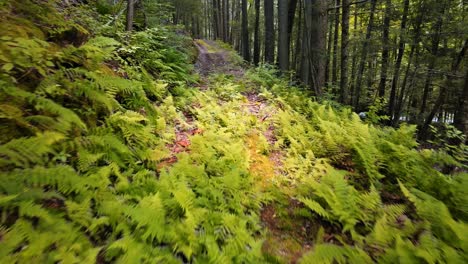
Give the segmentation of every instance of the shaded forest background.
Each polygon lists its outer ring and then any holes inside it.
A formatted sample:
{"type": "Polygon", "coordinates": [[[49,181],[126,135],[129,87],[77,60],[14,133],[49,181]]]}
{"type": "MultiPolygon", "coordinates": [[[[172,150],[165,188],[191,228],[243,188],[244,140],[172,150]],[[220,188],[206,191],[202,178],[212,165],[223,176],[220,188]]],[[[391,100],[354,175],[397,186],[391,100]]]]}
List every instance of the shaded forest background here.
{"type": "Polygon", "coordinates": [[[462,0],[362,0],[358,1],[342,0],[291,0],[287,1],[259,0],[154,0],[135,1],[137,18],[136,23],[141,26],[153,23],[167,23],[182,24],[195,38],[218,39],[230,44],[249,62],[256,65],[265,63],[278,66],[284,74],[312,91],[319,98],[334,99],[342,104],[352,106],[355,112],[376,111],[382,118],[381,123],[396,126],[402,121],[418,124],[420,138],[427,138],[430,126],[433,121],[441,123],[452,123],[466,135],[468,131],[467,114],[468,91],[466,59],[467,41],[466,3],[462,0]]]}

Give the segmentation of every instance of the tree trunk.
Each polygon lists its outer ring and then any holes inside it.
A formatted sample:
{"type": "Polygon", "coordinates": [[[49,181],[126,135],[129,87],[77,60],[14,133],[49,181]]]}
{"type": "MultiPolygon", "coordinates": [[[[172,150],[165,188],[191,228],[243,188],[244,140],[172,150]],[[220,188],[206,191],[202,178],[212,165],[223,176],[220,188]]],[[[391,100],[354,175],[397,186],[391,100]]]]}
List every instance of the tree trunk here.
{"type": "MultiPolygon", "coordinates": [[[[365,39],[362,47],[360,64],[359,65],[359,69],[357,74],[357,78],[355,88],[355,95],[353,96],[354,100],[353,104],[355,109],[359,109],[359,102],[360,98],[362,81],[365,65],[366,62],[369,44],[373,28],[374,22],[374,17],[376,6],[377,0],[371,0],[371,5],[369,21],[367,28],[366,33],[365,39]]],[[[387,14],[386,17],[388,16],[387,14]]]]}
{"type": "Polygon", "coordinates": [[[278,57],[279,69],[283,72],[288,71],[289,67],[289,55],[288,32],[288,4],[287,0],[278,0],[278,34],[279,32],[278,39],[278,57]]]}
{"type": "Polygon", "coordinates": [[[407,18],[409,7],[409,0],[405,0],[403,14],[400,29],[400,39],[398,49],[398,53],[395,65],[394,74],[392,82],[390,97],[388,109],[388,114],[390,117],[391,122],[394,118],[395,108],[396,93],[397,91],[398,83],[400,72],[401,65],[405,48],[405,42],[406,26],[407,18]]]}
{"type": "MultiPolygon", "coordinates": [[[[434,117],[442,105],[446,96],[448,89],[453,86],[452,80],[452,76],[445,76],[445,84],[440,88],[438,97],[435,104],[433,108],[425,120],[425,121],[419,132],[420,138],[426,139],[427,131],[434,117]]],[[[461,63],[465,55],[468,48],[468,40],[465,40],[464,45],[461,50],[458,54],[453,63],[451,69],[450,73],[456,74],[461,63]]]]}
{"type": "Polygon", "coordinates": [[[382,53],[382,64],[381,69],[380,80],[378,90],[378,96],[382,98],[385,96],[387,77],[388,65],[390,49],[389,44],[389,36],[390,20],[391,2],[390,0],[386,0],[385,5],[385,16],[383,24],[383,35],[382,44],[383,48],[382,53]]]}
{"type": "Polygon", "coordinates": [[[259,31],[260,9],[260,0],[255,0],[255,16],[254,35],[254,50],[253,59],[254,65],[258,65],[259,64],[260,56],[260,50],[259,31]]]}
{"type": "Polygon", "coordinates": [[[340,83],[340,102],[345,104],[349,102],[348,87],[347,88],[348,82],[348,73],[347,69],[348,57],[349,32],[349,0],[342,0],[342,19],[341,42],[341,65],[340,70],[341,74],[340,83]]]}
{"type": "Polygon", "coordinates": [[[288,45],[291,46],[291,42],[293,26],[294,26],[295,16],[297,5],[297,0],[289,0],[288,11],[288,45]]]}
{"type": "Polygon", "coordinates": [[[134,10],[134,1],[136,0],[127,0],[127,5],[126,22],[126,31],[132,31],[133,29],[134,10]]]}
{"type": "Polygon", "coordinates": [[[250,62],[250,53],[249,40],[248,23],[248,19],[247,0],[242,0],[242,49],[242,53],[243,57],[246,61],[250,62]]]}
{"type": "Polygon", "coordinates": [[[229,0],[223,0],[223,11],[224,15],[223,16],[224,18],[223,41],[227,43],[229,42],[229,25],[230,21],[229,14],[229,0]]]}
{"type": "Polygon", "coordinates": [[[431,56],[429,64],[427,71],[426,79],[423,92],[423,96],[421,104],[420,112],[419,113],[418,122],[423,122],[423,116],[426,111],[427,106],[427,102],[429,98],[429,94],[432,86],[432,82],[433,74],[439,50],[440,37],[442,28],[443,18],[442,16],[445,12],[445,7],[443,5],[441,14],[438,16],[437,21],[433,29],[434,35],[433,33],[431,52],[431,56]]]}
{"type": "MultiPolygon", "coordinates": [[[[310,58],[311,60],[312,80],[312,84],[316,95],[320,97],[322,89],[325,85],[325,76],[326,56],[327,20],[327,0],[317,0],[312,6],[312,12],[311,16],[312,20],[310,33],[311,33],[310,40],[311,38],[310,48],[311,54],[310,58]]],[[[308,1],[312,0],[305,0],[308,1]]]]}
{"type": "MultiPolygon", "coordinates": [[[[408,81],[410,74],[410,68],[412,64],[415,52],[419,54],[418,44],[421,40],[421,27],[424,19],[425,13],[425,6],[423,1],[420,1],[419,6],[418,14],[416,18],[414,29],[414,37],[411,46],[411,48],[405,73],[399,97],[395,107],[394,116],[392,120],[392,126],[398,125],[401,113],[403,109],[404,105],[404,96],[407,86],[408,81]]],[[[416,59],[418,56],[416,54],[416,59]]]]}
{"type": "Polygon", "coordinates": [[[302,16],[303,12],[302,1],[299,1],[299,13],[297,25],[297,34],[296,38],[295,51],[293,55],[293,63],[292,68],[296,70],[297,72],[300,68],[299,65],[301,61],[302,60],[298,60],[298,58],[302,58],[301,55],[301,49],[302,51],[301,44],[301,36],[303,21],[302,16]]]}
{"type": "Polygon", "coordinates": [[[219,37],[219,26],[218,22],[219,20],[218,16],[219,17],[217,4],[218,4],[217,0],[212,0],[213,8],[213,37],[214,39],[218,39],[219,37]]]}
{"type": "Polygon", "coordinates": [[[264,0],[264,4],[265,26],[265,62],[270,64],[274,64],[275,43],[274,20],[274,11],[273,0],[264,0]]]}
{"type": "MultiPolygon", "coordinates": [[[[333,44],[333,48],[332,69],[332,83],[333,85],[337,85],[338,77],[338,65],[337,61],[338,53],[338,45],[340,17],[339,13],[339,9],[334,10],[335,14],[334,29],[333,44]]],[[[340,0],[335,0],[335,5],[338,6],[340,5],[340,0]]]]}
{"type": "Polygon", "coordinates": [[[468,69],[467,69],[464,82],[463,88],[462,95],[460,98],[458,106],[458,110],[455,115],[454,120],[454,124],[458,129],[464,133],[464,135],[468,135],[468,69]]]}
{"type": "Polygon", "coordinates": [[[330,71],[331,61],[331,57],[333,53],[332,47],[333,43],[333,22],[329,21],[328,23],[328,27],[329,27],[327,36],[328,40],[327,39],[327,44],[326,51],[327,49],[326,58],[325,77],[325,84],[328,86],[330,83],[330,71]]]}

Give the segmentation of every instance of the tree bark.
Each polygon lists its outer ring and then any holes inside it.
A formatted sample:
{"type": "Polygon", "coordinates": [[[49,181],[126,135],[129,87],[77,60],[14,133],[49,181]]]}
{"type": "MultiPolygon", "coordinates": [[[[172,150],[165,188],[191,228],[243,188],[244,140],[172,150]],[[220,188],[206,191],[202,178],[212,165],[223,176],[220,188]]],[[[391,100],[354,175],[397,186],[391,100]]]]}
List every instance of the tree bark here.
{"type": "Polygon", "coordinates": [[[299,1],[299,13],[297,25],[297,34],[296,38],[295,51],[293,55],[293,57],[292,68],[299,72],[300,68],[300,64],[301,60],[297,58],[302,58],[301,37],[302,28],[303,24],[303,18],[302,20],[303,12],[302,1],[299,1]]]}
{"type": "Polygon", "coordinates": [[[348,72],[347,68],[348,58],[349,31],[349,0],[342,0],[342,19],[341,42],[341,63],[340,70],[341,74],[340,79],[340,102],[344,104],[348,103],[349,101],[348,86],[347,88],[348,82],[348,72]]]}
{"type": "MultiPolygon", "coordinates": [[[[435,104],[433,108],[426,118],[424,123],[419,132],[420,138],[426,138],[427,131],[434,117],[437,113],[442,105],[446,96],[448,89],[453,86],[452,80],[452,76],[445,76],[445,85],[440,88],[438,97],[435,104]]],[[[468,48],[468,40],[465,40],[464,44],[462,48],[456,57],[453,63],[450,71],[452,74],[456,74],[461,63],[465,55],[468,48]]]]}
{"type": "Polygon", "coordinates": [[[265,26],[265,62],[270,64],[274,64],[275,43],[274,20],[274,11],[273,0],[264,0],[264,4],[265,26]]]}
{"type": "Polygon", "coordinates": [[[284,72],[288,71],[289,67],[289,55],[288,32],[288,4],[287,0],[278,0],[278,34],[279,32],[278,39],[278,59],[279,67],[280,71],[284,72]]]}
{"type": "Polygon", "coordinates": [[[409,0],[405,0],[404,4],[404,8],[401,22],[400,31],[400,38],[398,48],[398,53],[395,65],[394,73],[392,81],[390,96],[388,108],[388,114],[390,117],[390,121],[394,122],[393,121],[395,110],[395,104],[398,84],[400,72],[401,65],[405,48],[406,42],[405,38],[406,30],[407,17],[409,8],[409,0]]]}
{"type": "Polygon", "coordinates": [[[242,53],[243,57],[246,61],[250,62],[250,53],[249,40],[248,23],[248,19],[247,0],[242,0],[242,53]]]}
{"type": "Polygon", "coordinates": [[[326,63],[326,58],[327,50],[326,52],[327,26],[327,0],[317,0],[312,6],[312,12],[311,16],[312,20],[311,35],[310,40],[311,38],[310,48],[311,54],[310,58],[311,60],[312,80],[312,84],[316,95],[320,97],[322,89],[325,85],[325,77],[326,73],[325,69],[326,63]]]}
{"type": "MultiPolygon", "coordinates": [[[[340,20],[339,9],[336,9],[334,19],[335,19],[334,24],[333,48],[332,69],[332,83],[333,85],[337,85],[338,77],[338,64],[337,60],[338,54],[338,48],[339,28],[340,20]]],[[[335,0],[336,7],[340,5],[340,0],[335,0]]]]}
{"type": "Polygon", "coordinates": [[[383,35],[382,44],[383,48],[382,53],[382,64],[381,69],[380,80],[378,90],[378,96],[382,98],[385,96],[386,84],[387,80],[387,76],[389,57],[390,50],[389,43],[389,36],[390,20],[391,2],[390,0],[386,0],[385,7],[385,16],[383,26],[383,35]]]}
{"type": "Polygon", "coordinates": [[[293,26],[294,26],[295,16],[297,5],[297,0],[289,0],[288,11],[288,45],[291,46],[291,42],[293,26]]]}
{"type": "Polygon", "coordinates": [[[404,96],[407,86],[408,81],[410,74],[410,70],[413,60],[415,51],[417,55],[419,53],[418,49],[418,45],[421,40],[421,28],[425,15],[425,6],[423,1],[419,1],[419,7],[418,14],[416,18],[414,29],[414,35],[411,47],[407,65],[403,81],[401,86],[401,90],[395,107],[394,116],[392,120],[392,126],[398,125],[399,121],[404,105],[404,96]]]}
{"type": "Polygon", "coordinates": [[[254,65],[258,65],[259,64],[260,56],[260,50],[259,31],[260,9],[260,0],[255,0],[255,16],[254,35],[254,50],[253,59],[254,65]]]}
{"type": "Polygon", "coordinates": [[[454,120],[454,124],[458,129],[464,133],[464,135],[468,135],[468,69],[467,69],[464,82],[462,93],[459,102],[458,106],[458,110],[455,115],[454,120]]]}
{"type": "MultiPolygon", "coordinates": [[[[374,21],[374,17],[376,6],[377,0],[371,0],[371,4],[369,22],[367,27],[365,39],[362,47],[360,64],[359,65],[359,69],[357,74],[357,78],[355,88],[355,95],[353,96],[354,100],[353,104],[355,109],[359,109],[359,104],[361,89],[362,81],[365,65],[366,62],[369,44],[373,29],[374,21]]],[[[388,16],[387,14],[386,17],[388,16]]]]}
{"type": "Polygon", "coordinates": [[[220,25],[218,23],[219,19],[218,6],[218,1],[216,0],[212,0],[213,10],[213,35],[214,39],[218,39],[219,37],[219,27],[220,25]]]}
{"type": "Polygon", "coordinates": [[[126,31],[132,31],[133,29],[134,10],[134,1],[136,0],[127,0],[127,5],[126,22],[126,31]]]}

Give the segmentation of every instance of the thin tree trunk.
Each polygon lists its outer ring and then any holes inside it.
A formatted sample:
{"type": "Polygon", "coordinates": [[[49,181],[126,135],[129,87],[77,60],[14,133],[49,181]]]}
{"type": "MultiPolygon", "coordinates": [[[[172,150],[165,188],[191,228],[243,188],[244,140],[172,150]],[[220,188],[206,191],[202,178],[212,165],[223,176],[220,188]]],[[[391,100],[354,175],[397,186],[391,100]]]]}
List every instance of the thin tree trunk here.
{"type": "Polygon", "coordinates": [[[224,14],[225,20],[224,27],[225,25],[224,32],[224,36],[223,41],[227,43],[230,41],[229,36],[230,36],[229,31],[230,20],[229,11],[229,0],[224,0],[224,14]]]}
{"type": "Polygon", "coordinates": [[[270,64],[274,64],[275,43],[274,20],[274,11],[273,0],[264,0],[264,4],[265,26],[265,62],[270,64]]]}
{"type": "Polygon", "coordinates": [[[259,34],[260,6],[260,0],[255,0],[255,16],[254,35],[254,52],[253,57],[254,65],[258,65],[259,64],[260,56],[260,47],[259,34]]]}
{"type": "Polygon", "coordinates": [[[134,1],[136,0],[127,0],[127,6],[126,23],[126,31],[132,31],[133,29],[134,10],[134,1]]]}
{"type": "Polygon", "coordinates": [[[423,122],[423,115],[425,114],[427,106],[427,102],[429,98],[429,94],[432,86],[432,82],[433,74],[439,50],[440,37],[441,33],[442,26],[443,20],[442,16],[445,12],[445,4],[442,8],[441,15],[437,19],[437,21],[434,27],[434,34],[432,39],[431,56],[429,64],[427,71],[426,79],[423,92],[423,96],[419,113],[418,122],[423,122]]]}
{"type": "MultiPolygon", "coordinates": [[[[445,76],[445,85],[440,88],[438,97],[434,106],[428,116],[427,116],[423,125],[419,132],[420,138],[425,138],[427,134],[427,131],[434,117],[437,113],[444,101],[448,89],[453,86],[452,80],[452,76],[445,76]]],[[[465,55],[468,48],[468,40],[465,40],[464,44],[461,50],[458,54],[453,63],[450,71],[452,74],[456,74],[461,63],[465,55]]]]}
{"type": "Polygon", "coordinates": [[[333,22],[329,20],[328,25],[329,27],[327,36],[328,38],[327,46],[326,48],[327,52],[325,72],[325,84],[328,86],[330,83],[330,73],[331,59],[333,52],[332,48],[333,42],[333,22]]]}
{"type": "MultiPolygon", "coordinates": [[[[283,72],[288,71],[289,67],[289,56],[288,33],[288,4],[287,0],[278,0],[278,34],[279,32],[278,39],[278,57],[279,69],[283,72]]],[[[311,1],[307,0],[305,1],[311,1]]]]}
{"type": "Polygon", "coordinates": [[[340,70],[341,74],[340,83],[340,101],[345,104],[349,102],[348,87],[347,88],[348,82],[348,72],[347,68],[348,58],[349,31],[349,0],[342,0],[342,19],[341,42],[341,65],[340,70]]]}
{"type": "Polygon", "coordinates": [[[406,41],[405,40],[406,28],[407,18],[409,7],[409,0],[405,0],[403,14],[400,29],[400,39],[398,48],[398,52],[397,59],[395,65],[394,74],[392,82],[390,97],[388,109],[388,114],[390,117],[391,122],[394,116],[395,110],[395,105],[396,95],[398,84],[400,72],[401,65],[405,48],[406,41]]]}
{"type": "Polygon", "coordinates": [[[380,80],[378,90],[378,96],[382,98],[385,96],[386,88],[387,77],[389,58],[390,49],[389,44],[389,36],[390,20],[391,2],[390,0],[386,0],[385,5],[385,16],[383,26],[383,35],[382,44],[383,48],[382,53],[382,64],[381,69],[380,80]]]}
{"type": "Polygon", "coordinates": [[[221,0],[217,0],[218,2],[218,31],[219,29],[218,36],[219,38],[224,41],[225,37],[224,36],[224,31],[225,23],[224,12],[223,1],[221,0]]]}
{"type": "Polygon", "coordinates": [[[468,135],[468,70],[467,68],[466,73],[462,92],[457,109],[458,110],[455,115],[454,120],[454,125],[466,135],[468,135]]]}
{"type": "Polygon", "coordinates": [[[417,59],[419,52],[418,45],[421,40],[421,28],[425,15],[425,6],[423,1],[419,1],[419,7],[418,14],[416,18],[414,29],[414,37],[411,46],[411,48],[405,73],[398,101],[396,104],[396,109],[394,113],[394,117],[392,120],[392,126],[398,125],[401,113],[403,109],[404,105],[404,96],[407,86],[410,70],[414,58],[415,51],[417,59]]]}
{"type": "Polygon", "coordinates": [[[299,3],[299,13],[297,25],[297,34],[296,38],[295,51],[293,55],[293,62],[292,66],[297,72],[299,69],[299,64],[301,60],[298,60],[298,58],[301,58],[301,36],[303,21],[302,17],[303,11],[302,4],[302,0],[300,0],[299,3]]]}
{"type": "MultiPolygon", "coordinates": [[[[337,60],[338,54],[338,45],[340,17],[339,13],[339,9],[335,9],[335,15],[334,20],[335,18],[334,26],[333,47],[332,69],[332,83],[333,85],[337,85],[338,77],[338,64],[337,60]]],[[[340,5],[340,0],[335,0],[335,5],[338,6],[340,5]]]]}
{"type": "MultiPolygon", "coordinates": [[[[350,94],[354,94],[355,87],[356,71],[357,62],[358,54],[358,46],[353,44],[352,55],[351,69],[350,74],[351,74],[350,78],[351,82],[350,89],[350,94]]],[[[355,33],[354,36],[356,39],[358,35],[359,34],[357,30],[358,26],[358,7],[359,6],[355,5],[354,12],[354,22],[353,29],[355,33]]]]}
{"type": "Polygon", "coordinates": [[[219,31],[218,27],[219,27],[218,21],[219,21],[218,17],[219,17],[217,4],[218,4],[217,0],[212,0],[213,10],[213,37],[214,39],[218,39],[219,37],[219,31]]]}
{"type": "Polygon", "coordinates": [[[247,0],[242,0],[242,53],[243,57],[246,61],[250,62],[250,55],[249,38],[248,25],[247,0]]]}
{"type": "Polygon", "coordinates": [[[374,17],[376,6],[377,0],[372,0],[371,3],[370,16],[365,38],[362,49],[361,54],[361,58],[357,75],[357,78],[355,88],[354,102],[353,103],[355,109],[359,109],[359,103],[361,91],[362,79],[366,62],[369,44],[371,36],[373,29],[374,21],[374,17]]]}
{"type": "Polygon", "coordinates": [[[288,45],[291,46],[292,37],[292,33],[295,19],[295,16],[297,5],[298,0],[289,0],[288,11],[288,45]]]}

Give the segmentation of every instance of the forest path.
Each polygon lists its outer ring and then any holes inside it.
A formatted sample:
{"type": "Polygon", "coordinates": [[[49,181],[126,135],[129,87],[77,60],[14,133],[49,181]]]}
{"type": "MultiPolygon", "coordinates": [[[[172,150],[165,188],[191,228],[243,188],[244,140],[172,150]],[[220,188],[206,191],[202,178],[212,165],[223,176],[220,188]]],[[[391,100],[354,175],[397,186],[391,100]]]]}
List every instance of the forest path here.
{"type": "Polygon", "coordinates": [[[244,72],[243,68],[239,66],[235,63],[230,51],[220,46],[220,44],[211,40],[207,40],[197,39],[193,42],[197,48],[199,53],[197,60],[195,64],[196,71],[203,77],[207,77],[211,74],[222,74],[233,75],[237,77],[243,76],[244,72]]]}
{"type": "MultiPolygon", "coordinates": [[[[241,93],[244,102],[239,112],[249,113],[256,118],[263,128],[261,131],[252,131],[251,135],[245,140],[250,155],[250,171],[260,184],[260,189],[266,192],[276,188],[274,182],[280,182],[288,175],[283,166],[286,156],[283,150],[278,148],[275,144],[277,140],[275,122],[278,118],[277,114],[281,110],[259,93],[257,88],[250,91],[241,93]],[[261,143],[258,133],[263,135],[269,146],[269,150],[266,154],[259,151],[261,143]]],[[[267,235],[262,247],[264,254],[280,259],[282,263],[297,263],[301,256],[313,246],[311,240],[307,234],[311,226],[310,222],[294,218],[294,210],[300,209],[300,203],[289,196],[287,204],[287,209],[281,208],[285,206],[274,202],[263,205],[260,214],[262,225],[267,231],[267,235]],[[285,211],[288,216],[286,222],[279,211],[285,211]]],[[[202,91],[213,88],[212,85],[217,85],[215,76],[219,74],[233,77],[232,84],[247,85],[245,75],[246,70],[233,51],[222,46],[223,44],[214,41],[197,39],[194,43],[199,52],[195,67],[201,78],[198,88],[202,91]]]]}

